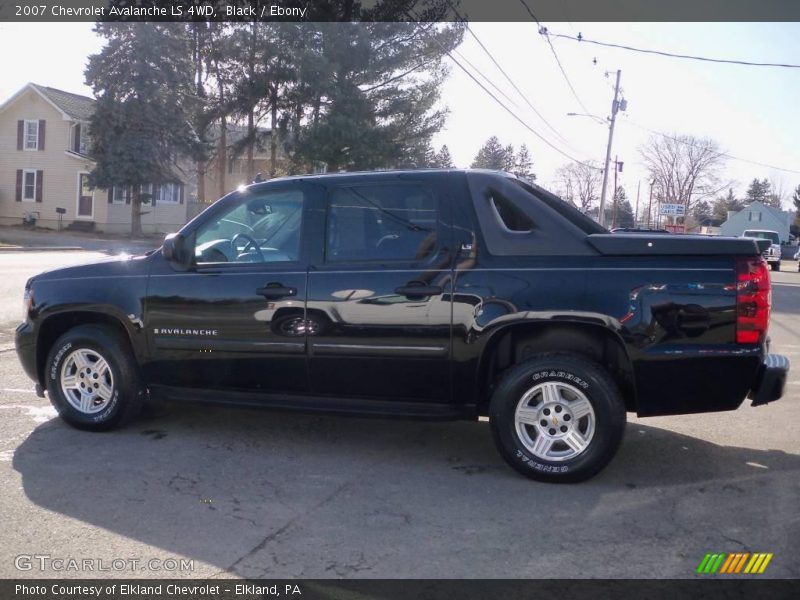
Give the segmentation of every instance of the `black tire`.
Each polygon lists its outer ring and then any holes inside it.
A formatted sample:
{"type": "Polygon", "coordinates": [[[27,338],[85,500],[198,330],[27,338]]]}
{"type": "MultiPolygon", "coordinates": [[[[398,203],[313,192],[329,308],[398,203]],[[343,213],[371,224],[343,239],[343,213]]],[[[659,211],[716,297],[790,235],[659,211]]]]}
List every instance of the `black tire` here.
{"type": "Polygon", "coordinates": [[[45,367],[45,375],[49,399],[63,420],[79,429],[95,431],[106,431],[125,424],[138,414],[142,403],[143,389],[136,362],[127,340],[123,338],[112,328],[102,325],[81,325],[70,330],[61,336],[50,350],[45,367]],[[92,413],[83,412],[71,404],[62,388],[61,381],[62,372],[65,368],[76,369],[75,363],[69,360],[77,350],[85,350],[94,356],[101,356],[107,363],[111,381],[109,398],[102,410],[92,413]]]}
{"type": "Polygon", "coordinates": [[[774,261],[776,262],[772,262],[770,266],[772,271],[780,271],[781,264],[780,261],[774,261]]]}
{"type": "MultiPolygon", "coordinates": [[[[623,399],[614,381],[602,367],[583,357],[566,353],[548,353],[537,355],[503,373],[492,396],[489,410],[490,422],[496,447],[508,464],[523,475],[540,481],[553,482],[578,482],[592,477],[604,468],[612,459],[619,447],[625,430],[626,411],[623,399]],[[594,413],[593,435],[588,435],[589,416],[576,418],[570,423],[566,422],[568,407],[561,416],[560,428],[585,428],[589,444],[573,457],[562,460],[549,460],[535,455],[529,448],[529,443],[538,439],[539,425],[520,425],[524,435],[528,435],[528,445],[520,438],[515,417],[518,406],[527,392],[546,382],[560,383],[560,400],[569,396],[575,401],[580,397],[571,390],[577,390],[587,399],[594,413]]],[[[551,447],[557,452],[568,453],[572,450],[560,440],[551,447]]],[[[544,411],[544,396],[535,396],[525,404],[536,401],[539,411],[544,411]]],[[[561,435],[557,429],[546,429],[557,436],[561,435]]],[[[569,399],[564,406],[570,406],[569,399]]]]}

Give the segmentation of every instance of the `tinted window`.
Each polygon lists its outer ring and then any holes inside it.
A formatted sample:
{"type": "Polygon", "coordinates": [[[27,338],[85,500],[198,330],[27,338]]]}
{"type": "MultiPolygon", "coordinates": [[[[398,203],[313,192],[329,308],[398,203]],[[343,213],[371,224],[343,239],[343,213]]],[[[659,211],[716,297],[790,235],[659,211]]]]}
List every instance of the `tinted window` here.
{"type": "Polygon", "coordinates": [[[326,260],[333,262],[376,260],[395,260],[414,261],[423,259],[431,254],[436,242],[437,212],[437,201],[429,191],[417,185],[386,185],[382,186],[357,186],[337,188],[331,192],[328,207],[326,241],[326,260]]]}
{"type": "Polygon", "coordinates": [[[298,260],[303,207],[303,193],[297,190],[256,194],[243,193],[240,201],[201,226],[197,231],[195,250],[195,258],[198,264],[226,262],[270,262],[298,260]]]}
{"type": "Polygon", "coordinates": [[[509,231],[520,232],[529,232],[533,227],[533,223],[531,219],[517,207],[507,198],[493,189],[491,195],[491,201],[497,215],[503,224],[509,231]]]}

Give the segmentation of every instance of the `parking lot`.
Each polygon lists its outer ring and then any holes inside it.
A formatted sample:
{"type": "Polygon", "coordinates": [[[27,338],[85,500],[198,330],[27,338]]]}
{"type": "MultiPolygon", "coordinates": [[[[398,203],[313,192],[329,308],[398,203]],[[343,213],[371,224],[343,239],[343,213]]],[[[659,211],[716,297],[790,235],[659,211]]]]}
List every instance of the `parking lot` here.
{"type": "Polygon", "coordinates": [[[0,577],[83,577],[93,573],[55,568],[20,570],[19,555],[95,561],[91,564],[109,566],[114,559],[161,562],[102,573],[127,577],[378,577],[382,578],[691,577],[706,552],[774,552],[774,557],[763,577],[800,577],[800,512],[800,276],[793,261],[773,276],[772,348],[796,362],[785,397],[775,404],[727,413],[644,419],[631,418],[619,455],[599,477],[579,485],[548,485],[525,480],[505,465],[495,451],[486,422],[433,423],[307,415],[228,408],[161,406],[123,430],[104,434],[81,433],[59,421],[47,400],[37,398],[13,351],[13,329],[20,315],[22,288],[27,277],[43,269],[100,256],[89,252],[7,253],[0,254],[0,432],[0,577]],[[155,565],[174,559],[190,559],[191,568],[155,572],[155,565]]]}

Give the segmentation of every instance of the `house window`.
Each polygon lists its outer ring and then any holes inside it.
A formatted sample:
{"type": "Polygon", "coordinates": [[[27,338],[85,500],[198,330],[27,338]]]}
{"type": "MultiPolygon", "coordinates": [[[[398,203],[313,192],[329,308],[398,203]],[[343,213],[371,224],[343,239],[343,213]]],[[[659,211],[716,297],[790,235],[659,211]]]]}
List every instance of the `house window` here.
{"type": "Polygon", "coordinates": [[[36,120],[26,120],[24,123],[24,150],[38,150],[39,126],[39,122],[36,120]]]}
{"type": "Polygon", "coordinates": [[[760,222],[761,220],[762,214],[759,212],[754,211],[750,211],[749,214],[749,221],[754,222],[760,222]]]}
{"type": "Polygon", "coordinates": [[[23,187],[22,200],[25,201],[35,202],[37,175],[36,170],[23,170],[23,187]]]}
{"type": "Polygon", "coordinates": [[[179,185],[175,183],[165,183],[160,186],[159,202],[164,203],[179,203],[179,185]]]}
{"type": "Polygon", "coordinates": [[[88,155],[89,151],[89,144],[88,127],[84,126],[80,128],[79,143],[79,153],[84,155],[88,155]]]}
{"type": "Polygon", "coordinates": [[[115,204],[125,204],[128,190],[128,186],[114,186],[113,190],[112,203],[115,204]]]}

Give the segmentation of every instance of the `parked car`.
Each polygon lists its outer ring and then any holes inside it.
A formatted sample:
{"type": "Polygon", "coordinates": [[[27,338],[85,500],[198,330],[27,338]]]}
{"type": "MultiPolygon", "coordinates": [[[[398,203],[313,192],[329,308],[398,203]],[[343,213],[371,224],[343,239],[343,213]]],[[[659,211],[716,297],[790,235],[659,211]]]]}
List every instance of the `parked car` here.
{"type": "Polygon", "coordinates": [[[436,419],[488,419],[496,445],[503,458],[521,474],[544,481],[579,481],[597,474],[613,457],[622,439],[627,411],[647,416],[734,410],[748,397],[757,406],[781,398],[790,363],[783,356],[768,353],[770,283],[761,240],[653,234],[612,234],[546,190],[501,172],[433,170],[305,176],[271,180],[226,195],[149,254],[59,269],[35,276],[26,284],[24,321],[16,330],[16,349],[26,372],[71,426],[96,431],[114,428],[134,418],[144,400],[221,402],[286,409],[436,419]]]}
{"type": "Polygon", "coordinates": [[[747,230],[743,232],[742,237],[756,239],[769,240],[770,246],[762,253],[765,259],[773,271],[780,271],[781,263],[781,247],[779,235],[777,232],[769,230],[747,230]]]}

